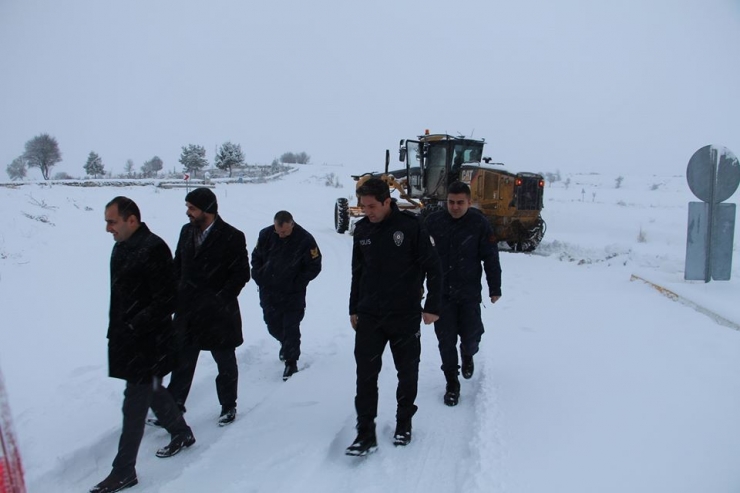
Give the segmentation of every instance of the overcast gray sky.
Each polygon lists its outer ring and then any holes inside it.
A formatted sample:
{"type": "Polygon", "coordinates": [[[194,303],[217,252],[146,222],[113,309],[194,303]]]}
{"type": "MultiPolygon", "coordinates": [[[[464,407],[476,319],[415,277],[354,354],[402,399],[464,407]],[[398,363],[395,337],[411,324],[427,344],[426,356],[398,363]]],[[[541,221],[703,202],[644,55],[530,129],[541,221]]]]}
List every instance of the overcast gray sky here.
{"type": "MultiPolygon", "coordinates": [[[[726,146],[740,156],[740,0],[442,0],[345,2],[326,0],[275,0],[260,2],[241,0],[0,0],[0,172],[24,150],[25,141],[43,132],[57,137],[64,160],[53,169],[79,176],[90,150],[100,154],[107,168],[119,174],[130,157],[138,167],[156,154],[165,161],[165,169],[182,168],[178,161],[182,145],[202,144],[212,162],[215,147],[228,140],[241,144],[249,163],[268,163],[285,151],[307,152],[316,163],[345,164],[356,170],[381,169],[386,147],[395,152],[399,139],[415,137],[426,129],[487,139],[487,155],[523,171],[612,171],[683,174],[692,152],[706,144],[726,146]]],[[[40,179],[39,170],[28,173],[40,179]]]]}

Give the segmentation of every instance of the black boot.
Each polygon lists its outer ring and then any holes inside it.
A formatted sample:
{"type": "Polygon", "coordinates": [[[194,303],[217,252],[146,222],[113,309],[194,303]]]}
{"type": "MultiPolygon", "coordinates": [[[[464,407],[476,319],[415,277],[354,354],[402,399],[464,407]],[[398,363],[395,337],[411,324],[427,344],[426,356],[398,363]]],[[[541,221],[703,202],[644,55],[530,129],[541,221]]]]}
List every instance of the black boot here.
{"type": "Polygon", "coordinates": [[[156,452],[156,456],[160,458],[166,458],[174,456],[184,448],[192,446],[196,441],[191,431],[187,432],[174,436],[169,444],[156,452]]]}
{"type": "Polygon", "coordinates": [[[374,422],[372,423],[362,423],[357,425],[358,434],[354,441],[345,451],[346,455],[353,456],[364,456],[377,450],[377,441],[374,422]]]}
{"type": "Polygon", "coordinates": [[[286,361],[285,365],[285,369],[283,375],[283,381],[287,381],[292,375],[298,372],[297,363],[297,361],[293,360],[289,361],[286,361]]]}
{"type": "Polygon", "coordinates": [[[223,427],[231,423],[235,420],[236,414],[236,406],[223,406],[218,422],[218,425],[223,427]]]}
{"type": "Polygon", "coordinates": [[[91,489],[89,493],[113,493],[137,485],[138,481],[135,473],[122,477],[118,476],[112,471],[110,475],[91,489]]]}
{"type": "Polygon", "coordinates": [[[406,446],[411,442],[412,434],[412,418],[418,410],[418,406],[412,405],[408,406],[398,407],[396,414],[396,419],[397,423],[396,430],[394,434],[394,445],[399,446],[406,446]]]}
{"type": "Polygon", "coordinates": [[[461,357],[462,361],[462,370],[461,368],[463,378],[469,379],[473,376],[474,372],[474,367],[473,356],[463,356],[461,357]]]}
{"type": "Polygon", "coordinates": [[[398,419],[394,437],[394,445],[399,446],[405,446],[409,444],[411,440],[412,436],[412,426],[411,418],[405,419],[398,419]]]}
{"type": "Polygon", "coordinates": [[[459,400],[460,392],[460,383],[457,375],[457,371],[452,372],[446,372],[445,375],[447,383],[446,386],[446,392],[444,396],[444,401],[445,405],[452,407],[457,405],[459,400]]]}

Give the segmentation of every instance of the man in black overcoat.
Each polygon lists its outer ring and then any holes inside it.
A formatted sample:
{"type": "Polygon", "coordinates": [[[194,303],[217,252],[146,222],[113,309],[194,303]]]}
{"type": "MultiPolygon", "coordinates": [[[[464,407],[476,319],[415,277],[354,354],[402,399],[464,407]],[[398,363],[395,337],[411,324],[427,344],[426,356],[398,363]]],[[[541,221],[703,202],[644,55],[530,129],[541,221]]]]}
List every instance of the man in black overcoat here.
{"type": "Polygon", "coordinates": [[[174,351],[172,317],[174,308],[175,290],[172,255],[165,242],[142,223],[139,208],[131,199],[118,196],[107,204],[105,210],[106,231],[112,234],[115,241],[111,257],[111,290],[108,333],[109,375],[126,381],[123,406],[123,424],[118,450],[110,475],[90,490],[93,493],[112,493],[138,484],[135,467],[138,451],[143,435],[147,410],[151,406],[162,425],[171,435],[171,443],[157,452],[157,457],[170,457],[196,441],[172,397],[161,384],[163,376],[171,371],[174,351]]]}
{"type": "Polygon", "coordinates": [[[200,350],[210,351],[218,367],[216,388],[221,410],[218,425],[223,426],[234,421],[236,414],[238,371],[235,349],[243,343],[241,314],[237,297],[250,278],[250,268],[245,236],[242,232],[225,222],[218,214],[218,206],[215,194],[209,188],[197,188],[186,196],[186,213],[190,222],[182,227],[174,259],[175,275],[178,285],[174,323],[182,337],[182,346],[168,389],[183,411],[190,390],[200,350]]]}

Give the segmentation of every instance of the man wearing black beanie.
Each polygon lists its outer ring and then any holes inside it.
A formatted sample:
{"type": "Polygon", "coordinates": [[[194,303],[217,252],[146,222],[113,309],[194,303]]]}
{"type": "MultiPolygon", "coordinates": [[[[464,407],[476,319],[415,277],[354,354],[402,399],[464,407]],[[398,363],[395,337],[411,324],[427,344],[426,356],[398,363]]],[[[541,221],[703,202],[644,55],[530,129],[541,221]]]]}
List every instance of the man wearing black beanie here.
{"type": "Polygon", "coordinates": [[[218,207],[216,195],[208,188],[203,187],[201,188],[197,188],[186,195],[186,203],[191,204],[202,211],[209,214],[216,215],[218,207]]]}
{"type": "Polygon", "coordinates": [[[250,280],[250,266],[244,233],[223,221],[218,214],[218,206],[215,194],[208,188],[197,188],[186,195],[186,204],[189,223],[182,227],[174,259],[175,274],[178,282],[177,303],[174,318],[175,326],[182,337],[182,344],[177,365],[173,372],[168,389],[183,411],[192,382],[200,350],[209,350],[218,366],[216,389],[221,408],[218,424],[223,426],[234,421],[236,414],[238,371],[235,349],[243,343],[241,315],[237,298],[245,284],[250,280]]]}

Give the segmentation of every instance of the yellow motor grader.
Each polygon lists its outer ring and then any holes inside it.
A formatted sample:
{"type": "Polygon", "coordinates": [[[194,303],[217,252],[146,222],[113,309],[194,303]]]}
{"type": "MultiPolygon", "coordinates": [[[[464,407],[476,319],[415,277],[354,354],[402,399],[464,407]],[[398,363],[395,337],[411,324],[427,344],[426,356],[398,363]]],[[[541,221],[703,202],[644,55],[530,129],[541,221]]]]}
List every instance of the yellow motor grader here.
{"type": "MultiPolygon", "coordinates": [[[[399,159],[406,167],[389,172],[390,152],[386,150],[385,171],[352,176],[358,187],[371,177],[381,178],[387,183],[400,208],[418,213],[423,217],[446,206],[447,187],[458,179],[471,187],[472,206],[477,208],[489,219],[498,241],[507,243],[512,250],[530,252],[538,246],[544,235],[547,226],[539,213],[543,207],[544,178],[540,174],[508,171],[502,163],[491,163],[491,159],[483,156],[484,139],[479,140],[444,134],[431,134],[427,131],[416,140],[401,140],[399,146],[399,159]]],[[[339,198],[334,205],[335,231],[342,233],[353,230],[353,219],[364,215],[358,201],[352,206],[347,198],[339,198]]]]}

